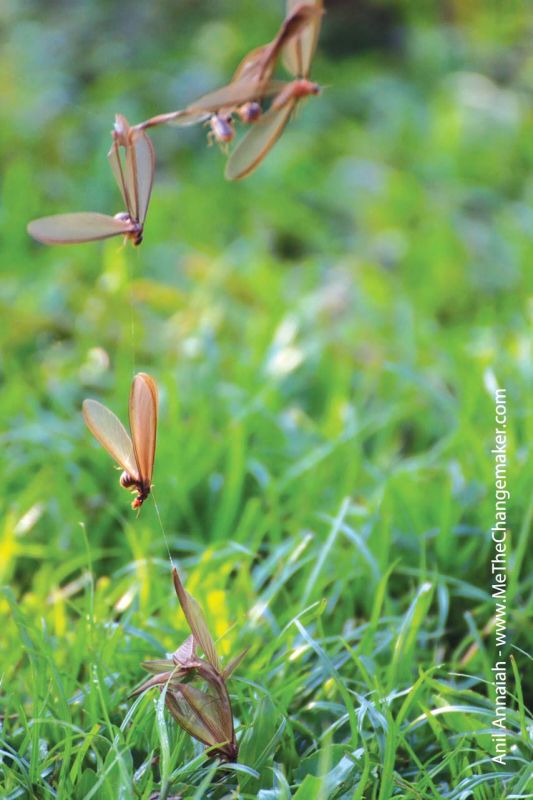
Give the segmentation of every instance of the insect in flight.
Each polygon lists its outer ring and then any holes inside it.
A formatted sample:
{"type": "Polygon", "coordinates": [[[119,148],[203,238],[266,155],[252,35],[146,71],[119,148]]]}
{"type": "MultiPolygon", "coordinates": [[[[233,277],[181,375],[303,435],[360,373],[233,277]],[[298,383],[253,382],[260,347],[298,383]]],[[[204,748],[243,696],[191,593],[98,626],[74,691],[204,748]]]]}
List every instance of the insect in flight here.
{"type": "Polygon", "coordinates": [[[120,485],[137,495],[132,503],[132,509],[139,509],[150,493],[155,454],[158,408],[158,394],[156,382],[147,374],[141,372],[134,376],[129,399],[129,418],[131,437],[115,414],[97,401],[88,399],[83,402],[82,410],[85,423],[98,441],[117,463],[123,471],[120,477],[120,485]]]}
{"type": "MultiPolygon", "coordinates": [[[[286,68],[294,76],[294,80],[284,85],[274,98],[269,109],[252,129],[246,133],[229,157],[226,167],[225,175],[228,180],[237,180],[246,177],[258,166],[279,138],[300,101],[308,96],[320,94],[320,85],[309,80],[310,69],[319,34],[323,9],[321,0],[315,3],[316,12],[309,24],[283,44],[282,57],[286,68]]],[[[292,0],[288,0],[288,15],[298,5],[292,0]]]]}
{"type": "Polygon", "coordinates": [[[121,192],[126,210],[113,216],[92,212],[68,213],[36,219],[28,224],[28,232],[35,239],[45,244],[70,244],[94,241],[122,235],[136,246],[142,243],[144,225],[151,193],[155,168],[155,156],[153,146],[147,134],[130,126],[125,117],[118,114],[115,119],[115,124],[112,133],[113,141],[108,157],[113,174],[121,192]]]}
{"type": "Polygon", "coordinates": [[[165,123],[181,126],[206,121],[210,128],[209,138],[225,144],[234,139],[233,114],[237,114],[244,123],[252,123],[259,119],[262,113],[260,101],[263,97],[279,94],[288,84],[284,82],[271,80],[277,60],[284,47],[308,27],[322,14],[322,8],[314,3],[293,3],[275,38],[267,44],[256,48],[246,55],[240,63],[229,84],[205,95],[192,103],[185,109],[156,116],[138,125],[142,129],[165,123]]]}

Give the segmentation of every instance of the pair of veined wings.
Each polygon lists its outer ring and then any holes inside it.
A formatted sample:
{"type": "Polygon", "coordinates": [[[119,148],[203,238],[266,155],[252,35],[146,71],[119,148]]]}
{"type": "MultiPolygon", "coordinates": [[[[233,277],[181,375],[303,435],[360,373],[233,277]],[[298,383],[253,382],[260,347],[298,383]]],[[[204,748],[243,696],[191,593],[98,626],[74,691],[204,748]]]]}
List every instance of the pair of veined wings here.
{"type": "MultiPolygon", "coordinates": [[[[302,38],[308,36],[310,31],[316,30],[322,15],[322,6],[314,0],[302,3],[301,0],[289,0],[287,7],[287,14],[275,38],[266,45],[258,47],[245,56],[238,67],[229,86],[246,82],[255,83],[259,88],[267,87],[270,94],[276,93],[268,86],[279,56],[282,52],[284,62],[287,67],[287,56],[302,38]]],[[[296,74],[289,63],[288,70],[292,74],[296,74]]],[[[261,97],[250,97],[250,101],[261,97]]]]}
{"type": "MultiPolygon", "coordinates": [[[[323,13],[323,0],[314,0],[314,5],[317,11],[310,24],[304,27],[297,37],[291,37],[283,49],[283,62],[288,72],[296,78],[308,78],[313,58],[319,37],[323,13]]],[[[299,4],[298,0],[287,0],[287,11],[289,15],[299,4]]]]}
{"type": "Polygon", "coordinates": [[[149,485],[152,479],[156,442],[158,406],[158,393],[155,381],[145,373],[138,373],[134,378],[131,389],[129,401],[129,420],[131,437],[116,415],[99,402],[91,399],[85,400],[82,407],[84,420],[90,431],[116,462],[136,483],[149,485]]]}
{"type": "Polygon", "coordinates": [[[229,704],[221,705],[221,698],[210,691],[203,691],[190,684],[181,683],[168,690],[165,699],[166,706],[178,724],[189,734],[205,745],[218,751],[225,759],[230,761],[234,760],[237,748],[234,740],[233,721],[231,709],[229,704]]]}
{"type": "MultiPolygon", "coordinates": [[[[238,180],[247,176],[256,168],[280,137],[298,103],[301,98],[297,92],[291,95],[290,88],[291,84],[284,84],[278,95],[284,92],[288,98],[281,106],[274,101],[272,106],[243,137],[229,157],[226,167],[225,175],[228,180],[238,180]]],[[[298,35],[290,38],[282,48],[282,58],[285,66],[296,80],[308,78],[319,35],[323,10],[322,0],[316,0],[317,13],[298,35]]],[[[298,0],[288,0],[288,15],[298,6],[298,0]]]]}
{"type": "Polygon", "coordinates": [[[123,115],[117,115],[113,137],[113,143],[108,155],[109,162],[123,199],[126,211],[115,216],[92,212],[69,213],[41,218],[28,223],[28,232],[35,239],[46,244],[71,244],[99,240],[121,235],[128,237],[138,245],[142,239],[142,233],[151,194],[155,169],[155,155],[152,143],[145,132],[131,127],[123,115]]]}
{"type": "Polygon", "coordinates": [[[141,224],[145,221],[152,189],[155,169],[155,155],[153,145],[147,134],[142,131],[130,127],[124,115],[116,115],[115,127],[113,133],[113,144],[107,156],[116,181],[119,187],[127,210],[130,217],[141,224]],[[121,147],[124,151],[124,158],[121,157],[121,147]]]}
{"type": "MultiPolygon", "coordinates": [[[[156,116],[137,126],[142,129],[165,123],[180,126],[191,125],[207,120],[211,115],[224,112],[229,113],[247,103],[278,94],[288,85],[285,81],[271,80],[280,52],[288,63],[291,74],[297,74],[292,68],[292,64],[297,62],[296,51],[290,52],[296,47],[295,43],[303,36],[306,43],[318,37],[317,23],[322,15],[322,5],[317,2],[302,2],[302,0],[292,0],[288,3],[287,14],[277,34],[272,41],[251,51],[242,60],[229,83],[225,86],[204,95],[193,102],[185,109],[156,116]],[[311,29],[317,32],[310,33],[311,29]]],[[[306,54],[309,48],[307,43],[304,48],[306,54]]],[[[308,60],[310,65],[312,52],[308,60]]]]}

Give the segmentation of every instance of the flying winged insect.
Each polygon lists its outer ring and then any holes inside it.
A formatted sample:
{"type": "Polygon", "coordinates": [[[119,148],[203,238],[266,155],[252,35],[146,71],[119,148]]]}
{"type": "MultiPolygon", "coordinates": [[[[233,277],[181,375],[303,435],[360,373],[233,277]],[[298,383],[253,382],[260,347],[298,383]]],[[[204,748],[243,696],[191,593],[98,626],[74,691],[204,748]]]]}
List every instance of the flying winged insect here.
{"type": "Polygon", "coordinates": [[[35,239],[45,244],[70,244],[94,241],[122,235],[137,247],[143,241],[143,231],[151,193],[155,168],[155,156],[152,143],[145,132],[131,127],[124,116],[117,115],[112,133],[113,141],[108,157],[113,174],[121,192],[126,211],[112,216],[94,212],[83,212],[63,214],[41,218],[30,222],[27,229],[29,234],[35,239]]]}
{"type": "Polygon", "coordinates": [[[210,125],[210,136],[220,143],[225,144],[234,139],[233,114],[237,114],[244,123],[254,123],[261,115],[260,99],[281,93],[288,84],[282,81],[271,80],[277,60],[284,47],[294,40],[323,14],[321,7],[313,3],[293,3],[275,38],[267,44],[254,49],[244,57],[228,85],[205,95],[193,102],[185,109],[153,117],[137,126],[142,129],[165,123],[181,126],[204,122],[210,125]]]}
{"type": "Polygon", "coordinates": [[[90,399],[85,400],[82,407],[83,415],[86,425],[98,441],[112,457],[123,471],[120,477],[120,485],[137,495],[131,504],[133,509],[139,508],[150,493],[155,454],[158,407],[158,394],[156,382],[147,374],[141,372],[134,376],[129,399],[129,418],[131,437],[115,414],[97,401],[90,399]]]}
{"type": "MultiPolygon", "coordinates": [[[[301,100],[311,95],[319,94],[321,86],[309,80],[310,69],[320,30],[323,9],[321,0],[317,0],[314,6],[316,12],[309,24],[283,44],[282,55],[284,63],[289,72],[294,76],[294,80],[285,85],[275,96],[270,107],[253,128],[243,137],[229,157],[226,167],[225,175],[228,180],[237,180],[246,177],[258,166],[279,138],[301,100]]],[[[288,15],[298,5],[292,0],[288,0],[288,15]]]]}
{"type": "MultiPolygon", "coordinates": [[[[280,54],[291,42],[295,42],[304,32],[320,19],[322,12],[322,7],[313,2],[303,3],[297,1],[289,3],[286,16],[275,38],[266,45],[258,47],[245,56],[233,76],[232,83],[244,81],[252,81],[259,87],[269,82],[280,54]]],[[[247,123],[254,122],[258,119],[262,112],[260,104],[256,101],[250,100],[234,109],[242,121],[247,123]]]]}

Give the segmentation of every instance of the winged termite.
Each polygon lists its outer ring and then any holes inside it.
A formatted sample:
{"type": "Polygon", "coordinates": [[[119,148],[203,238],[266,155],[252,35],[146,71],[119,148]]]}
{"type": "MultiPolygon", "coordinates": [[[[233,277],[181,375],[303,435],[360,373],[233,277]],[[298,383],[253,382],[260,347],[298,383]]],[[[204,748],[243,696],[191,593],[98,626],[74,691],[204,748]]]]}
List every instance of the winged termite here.
{"type": "Polygon", "coordinates": [[[165,123],[181,126],[207,120],[211,129],[208,137],[224,144],[232,140],[235,135],[231,117],[236,113],[242,121],[248,124],[256,121],[262,113],[260,102],[263,98],[278,94],[285,88],[286,83],[271,80],[277,60],[284,47],[312,24],[322,13],[322,8],[314,3],[306,3],[298,2],[291,7],[275,38],[267,44],[254,49],[243,58],[229,84],[205,95],[193,102],[185,109],[156,116],[136,126],[142,129],[165,123]]]}
{"type": "Polygon", "coordinates": [[[150,493],[155,453],[158,409],[158,393],[155,381],[147,373],[138,373],[133,379],[129,401],[129,418],[131,437],[115,414],[97,401],[90,399],[85,400],[82,407],[85,423],[94,436],[123,470],[120,479],[121,486],[133,492],[136,496],[132,503],[132,508],[139,508],[150,493]]]}
{"type": "Polygon", "coordinates": [[[227,682],[247,651],[241,653],[222,668],[202,610],[197,601],[185,590],[176,568],[172,568],[172,576],[177,596],[192,634],[177,650],[165,659],[146,661],[141,665],[152,675],[142,685],[132,692],[130,696],[137,696],[154,687],[165,693],[165,705],[180,727],[209,748],[209,756],[233,762],[238,758],[238,746],[235,734],[232,709],[227,687],[227,682]],[[203,656],[199,655],[198,650],[203,651],[203,656]]]}
{"type": "Polygon", "coordinates": [[[125,116],[117,115],[112,135],[114,140],[107,156],[112,170],[127,210],[113,216],[92,212],[70,213],[41,218],[30,222],[27,229],[29,234],[35,239],[46,244],[68,244],[94,241],[122,235],[136,246],[142,242],[144,225],[151,193],[155,168],[155,155],[151,141],[145,132],[129,126],[125,116]]]}
{"type": "MultiPolygon", "coordinates": [[[[257,167],[279,138],[300,101],[308,96],[320,93],[320,86],[309,80],[310,69],[319,34],[323,11],[322,0],[317,0],[314,4],[315,13],[310,19],[308,24],[298,29],[297,35],[290,36],[284,41],[281,49],[283,61],[289,72],[294,76],[294,80],[283,86],[274,98],[269,109],[238,144],[228,160],[225,174],[227,179],[236,180],[246,177],[257,167]]],[[[300,6],[293,0],[288,0],[288,19],[300,6]]]]}

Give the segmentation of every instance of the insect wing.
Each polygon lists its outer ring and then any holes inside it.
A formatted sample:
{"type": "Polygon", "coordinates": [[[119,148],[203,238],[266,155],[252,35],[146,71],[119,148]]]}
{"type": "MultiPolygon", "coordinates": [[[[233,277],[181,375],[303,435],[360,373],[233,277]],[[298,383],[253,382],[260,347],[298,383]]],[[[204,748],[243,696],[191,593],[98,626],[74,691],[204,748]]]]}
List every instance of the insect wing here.
{"type": "MultiPolygon", "coordinates": [[[[277,58],[280,51],[284,48],[289,51],[292,43],[292,53],[297,54],[301,49],[301,42],[305,41],[305,37],[318,37],[318,29],[320,25],[320,19],[323,13],[321,3],[317,2],[303,3],[289,3],[288,13],[276,37],[272,43],[273,57],[277,58]],[[315,29],[316,35],[311,32],[306,33],[307,29],[315,29]]],[[[303,64],[295,62],[294,66],[303,68],[303,64]]],[[[309,57],[309,68],[311,59],[309,57]]]]}
{"type": "Polygon", "coordinates": [[[192,125],[206,121],[210,116],[210,112],[199,110],[183,109],[157,115],[137,124],[133,130],[143,130],[163,124],[168,124],[176,126],[185,126],[192,125]]]}
{"type": "Polygon", "coordinates": [[[251,80],[260,84],[262,82],[268,82],[272,74],[274,68],[275,62],[272,43],[255,48],[247,54],[240,63],[232,78],[232,83],[247,80],[251,80]]]}
{"type": "MultiPolygon", "coordinates": [[[[283,62],[288,71],[296,77],[308,77],[321,26],[323,10],[323,0],[317,0],[313,5],[316,6],[316,13],[312,17],[309,22],[298,35],[291,38],[283,48],[283,62]]],[[[301,4],[296,0],[287,0],[287,9],[288,17],[296,13],[301,4]]]]}
{"type": "Polygon", "coordinates": [[[27,227],[28,233],[35,239],[45,244],[67,244],[80,243],[100,240],[120,235],[126,235],[134,230],[134,225],[130,220],[118,219],[114,217],[94,212],[79,212],[40,218],[29,223],[27,227]]]}
{"type": "Polygon", "coordinates": [[[158,396],[157,387],[153,379],[145,373],[139,373],[134,378],[130,394],[129,409],[129,416],[134,455],[138,473],[142,482],[146,481],[150,483],[152,477],[156,443],[158,404],[158,396]]]}
{"type": "Polygon", "coordinates": [[[275,38],[269,43],[253,50],[244,57],[233,76],[232,81],[238,81],[251,78],[259,84],[268,82],[272,75],[279,52],[320,14],[318,6],[313,3],[305,3],[297,2],[284,21],[275,38]]]}
{"type": "Polygon", "coordinates": [[[272,81],[264,86],[249,78],[233,82],[220,89],[207,94],[190,104],[188,111],[204,111],[216,112],[223,108],[232,108],[250,101],[258,99],[264,96],[273,95],[278,93],[286,86],[285,82],[277,81],[272,81]]]}
{"type": "Polygon", "coordinates": [[[135,205],[134,210],[134,218],[142,224],[145,220],[152,189],[155,167],[155,155],[153,145],[147,134],[136,130],[131,132],[126,158],[126,166],[128,181],[134,188],[135,205]]]}
{"type": "Polygon", "coordinates": [[[167,691],[165,698],[165,704],[171,714],[180,726],[189,734],[207,746],[212,746],[216,744],[213,740],[212,733],[202,720],[199,718],[180,692],[171,692],[167,691]]]}
{"type": "Polygon", "coordinates": [[[138,481],[140,477],[136,464],[132,441],[126,430],[116,415],[97,401],[89,399],[83,402],[82,410],[84,419],[87,426],[99,442],[108,452],[121,468],[127,472],[134,480],[138,481]]]}
{"type": "Polygon", "coordinates": [[[203,612],[196,600],[186,591],[182,583],[176,568],[173,568],[172,575],[175,589],[179,602],[190,628],[196,644],[203,650],[207,660],[211,666],[218,672],[220,672],[220,665],[214,642],[209,631],[203,612]]]}
{"type": "Polygon", "coordinates": [[[189,706],[197,720],[201,721],[210,734],[212,745],[220,744],[224,744],[231,741],[233,735],[231,714],[230,710],[230,723],[221,713],[220,705],[218,698],[207,692],[200,690],[193,686],[181,683],[177,687],[189,706]]]}
{"type": "Polygon", "coordinates": [[[112,133],[113,143],[108,155],[108,159],[115,179],[119,187],[127,210],[131,218],[135,219],[133,212],[134,205],[133,184],[127,182],[128,177],[126,171],[120,147],[127,151],[130,133],[131,128],[126,118],[120,114],[115,114],[115,121],[112,133]]]}
{"type": "Polygon", "coordinates": [[[196,110],[188,110],[184,109],[184,110],[167,115],[169,119],[165,121],[172,125],[177,126],[184,127],[204,122],[208,120],[212,112],[208,112],[196,110]]]}
{"type": "Polygon", "coordinates": [[[131,216],[131,210],[133,207],[133,203],[129,195],[129,191],[126,185],[126,180],[118,142],[114,141],[110,150],[108,153],[108,158],[113,174],[118,185],[126,208],[131,216]]]}
{"type": "Polygon", "coordinates": [[[273,146],[280,136],[289,120],[297,101],[293,99],[280,108],[274,108],[269,110],[240,141],[228,160],[226,167],[225,176],[228,180],[238,180],[247,176],[256,168],[273,146]]]}

